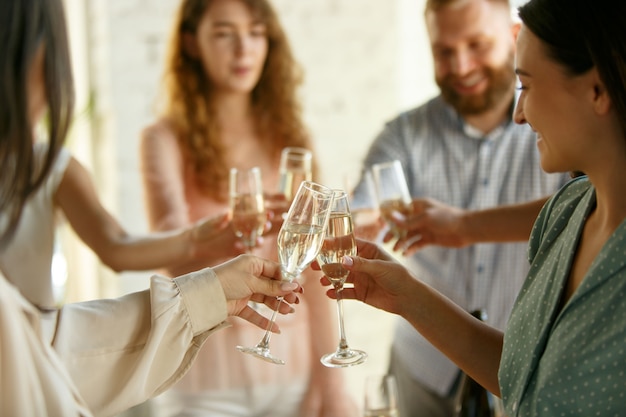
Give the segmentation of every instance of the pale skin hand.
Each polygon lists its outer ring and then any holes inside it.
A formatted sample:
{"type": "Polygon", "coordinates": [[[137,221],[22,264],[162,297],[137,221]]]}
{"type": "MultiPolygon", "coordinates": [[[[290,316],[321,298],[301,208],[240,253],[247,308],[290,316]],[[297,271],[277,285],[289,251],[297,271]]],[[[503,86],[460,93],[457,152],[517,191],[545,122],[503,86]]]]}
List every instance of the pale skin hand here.
{"type": "MultiPolygon", "coordinates": [[[[499,388],[497,376],[503,341],[503,333],[476,319],[447,298],[418,280],[405,268],[376,245],[367,241],[357,240],[359,257],[344,257],[344,266],[351,272],[346,282],[354,284],[354,288],[346,287],[341,295],[345,299],[357,299],[377,308],[402,316],[419,332],[437,348],[477,381],[498,396],[499,388]]],[[[331,298],[335,298],[335,291],[331,289],[326,294],[331,298]]],[[[322,278],[322,285],[331,285],[327,278],[322,278]]]]}
{"type": "MultiPolygon", "coordinates": [[[[294,309],[288,304],[299,303],[299,298],[295,292],[302,292],[302,288],[297,283],[281,282],[280,266],[276,263],[250,255],[242,255],[213,268],[222,287],[227,301],[228,316],[238,316],[250,322],[263,329],[269,326],[269,320],[247,305],[250,300],[266,304],[270,309],[275,309],[279,303],[276,297],[284,297],[285,303],[280,303],[279,312],[283,314],[293,313],[294,309]]],[[[274,324],[271,329],[274,332],[279,332],[278,326],[274,324]]]]}

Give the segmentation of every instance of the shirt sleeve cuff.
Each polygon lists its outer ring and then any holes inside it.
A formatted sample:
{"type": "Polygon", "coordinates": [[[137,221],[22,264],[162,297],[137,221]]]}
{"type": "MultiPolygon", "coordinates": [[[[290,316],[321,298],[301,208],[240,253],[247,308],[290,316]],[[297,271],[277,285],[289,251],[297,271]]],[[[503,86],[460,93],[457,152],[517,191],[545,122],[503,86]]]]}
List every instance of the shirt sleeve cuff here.
{"type": "Polygon", "coordinates": [[[188,311],[190,323],[192,327],[194,336],[213,328],[223,322],[228,317],[227,308],[227,301],[220,283],[213,269],[209,268],[205,268],[179,277],[174,280],[180,292],[183,301],[188,311]]]}

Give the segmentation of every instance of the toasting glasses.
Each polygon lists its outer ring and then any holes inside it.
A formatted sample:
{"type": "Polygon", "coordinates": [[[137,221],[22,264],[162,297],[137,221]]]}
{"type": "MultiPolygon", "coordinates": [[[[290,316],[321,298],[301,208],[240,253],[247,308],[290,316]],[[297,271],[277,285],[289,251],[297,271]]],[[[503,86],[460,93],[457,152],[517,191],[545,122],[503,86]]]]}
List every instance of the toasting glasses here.
{"type": "Polygon", "coordinates": [[[321,359],[322,364],[328,367],[347,367],[363,363],[367,358],[366,352],[349,348],[345,333],[341,294],[345,281],[350,273],[342,265],[343,256],[354,256],[357,252],[356,244],[353,232],[353,223],[348,201],[348,195],[343,190],[334,190],[334,196],[329,219],[322,247],[317,257],[318,262],[324,273],[333,285],[337,296],[337,305],[339,320],[339,327],[340,339],[338,347],[335,352],[324,355],[321,359]]]}
{"type": "Polygon", "coordinates": [[[267,216],[264,208],[263,187],[260,170],[257,166],[249,170],[239,170],[233,167],[230,171],[229,182],[229,202],[233,228],[236,236],[240,238],[243,242],[247,252],[250,253],[256,245],[257,237],[262,235],[267,220],[267,216]]]}
{"type": "MultiPolygon", "coordinates": [[[[277,237],[279,261],[281,265],[282,279],[290,282],[299,277],[301,273],[315,258],[321,247],[328,221],[334,194],[332,190],[328,188],[310,181],[304,181],[300,185],[277,237]]],[[[255,347],[247,347],[237,346],[238,350],[275,364],[284,364],[285,362],[271,354],[269,345],[271,336],[270,328],[276,317],[278,307],[272,314],[268,328],[260,342],[255,347]]],[[[279,298],[279,304],[283,299],[279,298]]]]}

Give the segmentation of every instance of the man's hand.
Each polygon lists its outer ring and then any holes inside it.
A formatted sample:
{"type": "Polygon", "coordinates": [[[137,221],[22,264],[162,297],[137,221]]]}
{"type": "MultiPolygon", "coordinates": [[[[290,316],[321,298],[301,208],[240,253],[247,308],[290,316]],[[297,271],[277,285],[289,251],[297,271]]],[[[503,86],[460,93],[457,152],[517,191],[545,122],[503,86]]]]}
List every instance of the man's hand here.
{"type": "MultiPolygon", "coordinates": [[[[464,223],[466,211],[458,208],[446,205],[436,200],[428,199],[416,199],[412,201],[410,214],[405,217],[393,218],[399,228],[406,230],[406,234],[396,241],[394,245],[394,250],[400,251],[407,256],[428,245],[437,245],[454,248],[460,248],[470,244],[471,240],[467,234],[464,223]]],[[[393,234],[389,233],[383,238],[386,243],[393,239],[393,234]]]]}

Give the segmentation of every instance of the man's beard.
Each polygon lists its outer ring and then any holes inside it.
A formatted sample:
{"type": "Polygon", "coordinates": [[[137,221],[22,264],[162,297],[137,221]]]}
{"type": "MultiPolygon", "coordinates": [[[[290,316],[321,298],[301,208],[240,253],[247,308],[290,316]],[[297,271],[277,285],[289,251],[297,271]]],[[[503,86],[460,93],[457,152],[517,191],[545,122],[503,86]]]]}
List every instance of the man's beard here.
{"type": "Polygon", "coordinates": [[[513,70],[514,64],[514,56],[512,53],[504,65],[497,68],[486,68],[485,72],[488,79],[488,85],[486,90],[480,94],[468,95],[460,95],[453,87],[456,77],[454,76],[449,76],[444,79],[437,79],[436,82],[440,88],[442,96],[446,102],[456,109],[457,112],[463,116],[476,115],[483,113],[491,109],[498,104],[506,96],[511,94],[515,79],[515,74],[513,70]]]}

